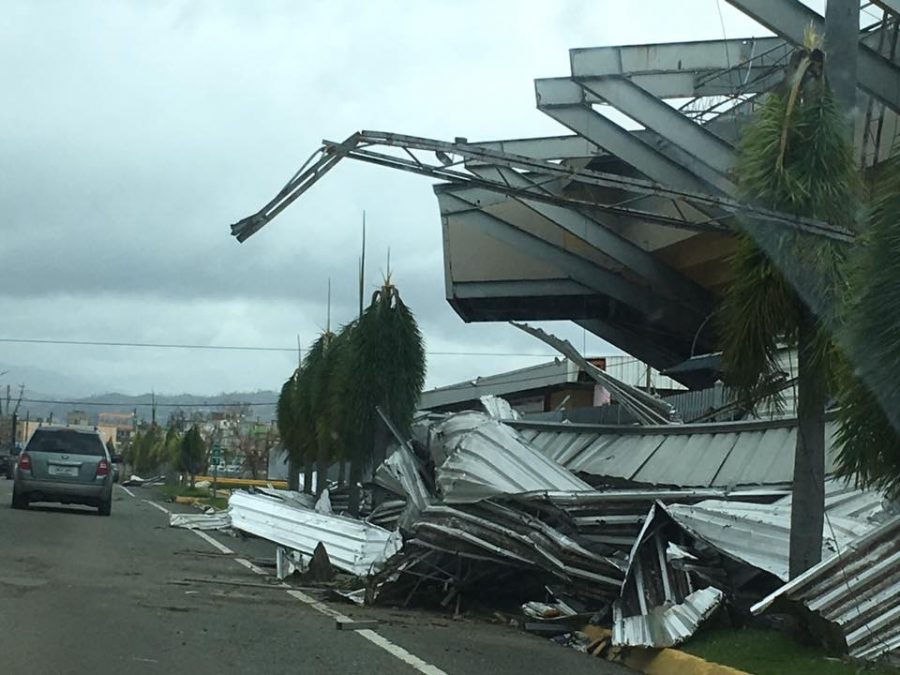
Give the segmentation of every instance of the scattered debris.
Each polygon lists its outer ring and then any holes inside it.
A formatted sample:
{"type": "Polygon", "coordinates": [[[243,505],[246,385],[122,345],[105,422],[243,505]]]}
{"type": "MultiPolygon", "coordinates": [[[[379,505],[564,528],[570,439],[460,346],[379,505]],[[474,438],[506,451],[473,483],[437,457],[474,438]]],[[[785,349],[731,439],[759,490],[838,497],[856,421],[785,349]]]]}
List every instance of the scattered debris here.
{"type": "Polygon", "coordinates": [[[509,402],[499,396],[491,395],[480,396],[480,401],[486,412],[490,417],[499,420],[514,420],[520,417],[519,413],[513,409],[509,402]]]}
{"type": "MultiPolygon", "coordinates": [[[[389,424],[397,444],[374,474],[374,483],[395,494],[362,520],[332,514],[346,498],[345,488],[324,490],[317,503],[308,495],[266,488],[232,493],[229,511],[233,528],[277,543],[277,578],[302,570],[305,579],[326,585],[331,593],[352,603],[430,604],[458,614],[477,604],[508,623],[509,612],[521,612],[513,624],[594,655],[632,647],[672,647],[687,639],[726,602],[743,612],[776,589],[787,575],[790,463],[787,451],[797,430],[788,422],[606,427],[515,420],[499,400],[486,400],[484,412],[417,417],[411,439],[405,439],[389,424]],[[355,582],[333,581],[336,569],[359,578],[355,582]]],[[[842,552],[849,562],[836,568],[835,556],[753,608],[760,612],[771,603],[801,603],[843,628],[851,655],[882,654],[877,645],[900,645],[900,605],[893,585],[900,554],[895,534],[866,545],[890,515],[878,493],[862,491],[830,479],[826,487],[827,524],[824,554],[842,552]],[[872,580],[845,598],[831,580],[842,569],[844,574],[872,580]]],[[[634,398],[648,418],[667,411],[640,397],[634,398]]],[[[900,516],[888,522],[900,533],[900,516]]]]}
{"type": "Polygon", "coordinates": [[[320,543],[325,546],[332,565],[341,570],[360,576],[371,574],[389,557],[399,551],[401,544],[400,534],[348,517],[318,513],[314,510],[292,506],[286,501],[263,494],[235,491],[229,499],[229,510],[233,528],[274,542],[287,548],[312,556],[320,543]]]}
{"type": "Polygon", "coordinates": [[[315,503],[314,510],[319,513],[329,515],[333,513],[332,507],[329,496],[329,491],[326,487],[322,492],[319,498],[315,503]]]}
{"type": "Polygon", "coordinates": [[[146,479],[133,474],[126,480],[122,481],[121,485],[129,487],[140,487],[146,485],[153,486],[165,484],[165,476],[161,475],[146,479]]]}
{"type": "Polygon", "coordinates": [[[302,554],[298,551],[289,550],[279,545],[276,549],[275,565],[276,569],[276,579],[282,580],[296,573],[304,573],[308,568],[307,564],[302,554]]]}
{"type": "Polygon", "coordinates": [[[219,530],[231,528],[231,520],[228,512],[214,512],[212,513],[193,514],[179,513],[170,513],[169,520],[170,527],[176,527],[188,529],[203,530],[219,530]]]}
{"type": "Polygon", "coordinates": [[[760,614],[772,608],[798,609],[797,604],[826,622],[807,622],[811,630],[817,630],[823,642],[847,651],[851,657],[870,660],[886,657],[900,658],[900,516],[896,516],[852,542],[848,546],[789,582],[752,607],[753,614],[760,614]],[[840,643],[835,644],[837,635],[840,643]]]}

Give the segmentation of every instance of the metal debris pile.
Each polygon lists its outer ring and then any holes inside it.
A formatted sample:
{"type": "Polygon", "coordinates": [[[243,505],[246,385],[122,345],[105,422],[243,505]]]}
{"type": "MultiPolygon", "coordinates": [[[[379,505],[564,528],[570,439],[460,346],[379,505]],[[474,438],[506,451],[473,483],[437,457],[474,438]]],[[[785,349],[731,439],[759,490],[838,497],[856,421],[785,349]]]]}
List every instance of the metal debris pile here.
{"type": "MultiPolygon", "coordinates": [[[[584,625],[612,627],[610,645],[660,647],[681,644],[724,604],[748,617],[771,606],[804,605],[838,627],[851,654],[871,659],[900,647],[900,610],[896,582],[900,575],[900,519],[886,510],[881,494],[853,489],[832,479],[827,482],[823,563],[787,586],[790,496],[780,470],[769,469],[775,481],[759,480],[760,467],[747,468],[754,479],[721,486],[700,461],[695,480],[639,482],[623,479],[623,444],[639,449],[634,437],[572,428],[564,442],[538,444],[519,429],[488,414],[469,412],[421,418],[414,427],[412,440],[401,440],[374,474],[373,509],[365,520],[324,513],[289,495],[234,493],[229,504],[232,526],[309,557],[320,542],[336,568],[361,578],[354,591],[344,594],[355,602],[438,606],[457,612],[474,608],[505,611],[517,607],[525,628],[571,644],[582,644],[584,625]],[[593,447],[589,470],[576,473],[565,467],[568,449],[593,447]],[[864,567],[869,584],[846,585],[846,579],[859,577],[864,567]],[[610,457],[608,474],[603,473],[602,456],[610,457]]],[[[662,477],[666,465],[659,452],[669,439],[654,441],[633,472],[650,468],[662,477]]],[[[720,469],[744,452],[740,431],[729,426],[731,452],[718,458],[720,469]]],[[[680,424],[676,435],[703,444],[705,430],[680,424]]],[[[750,423],[745,432],[755,437],[772,432],[750,423]]],[[[683,478],[690,469],[677,462],[670,471],[683,478]]],[[[790,432],[776,431],[788,443],[790,432]]],[[[485,408],[503,415],[497,405],[485,408]]],[[[705,447],[717,448],[707,437],[705,447]]]]}

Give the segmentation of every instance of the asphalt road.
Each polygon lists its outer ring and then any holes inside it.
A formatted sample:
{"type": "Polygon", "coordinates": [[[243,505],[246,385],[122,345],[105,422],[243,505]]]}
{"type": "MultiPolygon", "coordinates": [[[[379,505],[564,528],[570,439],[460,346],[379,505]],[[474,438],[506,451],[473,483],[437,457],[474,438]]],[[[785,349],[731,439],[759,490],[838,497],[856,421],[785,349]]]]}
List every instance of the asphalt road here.
{"type": "Polygon", "coordinates": [[[10,510],[11,481],[0,480],[0,672],[7,674],[158,674],[295,673],[452,674],[489,672],[493,675],[564,672],[571,675],[631,672],[510,627],[414,611],[367,608],[329,602],[312,606],[310,595],[268,586],[274,581],[246,564],[259,556],[274,557],[274,549],[264,542],[238,539],[217,532],[212,535],[218,546],[190,531],[168,528],[168,516],[157,507],[188,509],[160,503],[154,489],[133,489],[133,497],[117,485],[111,518],[99,517],[93,509],[37,504],[27,511],[10,510]],[[337,631],[333,614],[337,612],[358,619],[378,619],[375,631],[337,631]]]}

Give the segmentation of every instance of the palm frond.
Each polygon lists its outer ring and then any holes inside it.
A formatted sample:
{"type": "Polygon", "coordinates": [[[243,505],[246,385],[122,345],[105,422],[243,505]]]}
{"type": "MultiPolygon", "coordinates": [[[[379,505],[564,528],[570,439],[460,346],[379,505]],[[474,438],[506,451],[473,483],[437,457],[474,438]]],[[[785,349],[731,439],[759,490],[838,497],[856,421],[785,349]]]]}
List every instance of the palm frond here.
{"type": "Polygon", "coordinates": [[[841,400],[838,469],[845,474],[856,473],[862,484],[900,491],[900,353],[900,155],[894,155],[886,164],[876,181],[871,203],[867,229],[862,233],[850,275],[852,292],[846,307],[843,341],[854,367],[845,371],[845,388],[841,400]]]}
{"type": "MultiPolygon", "coordinates": [[[[847,245],[746,219],[742,222],[736,251],[732,259],[734,275],[726,291],[717,320],[727,378],[747,403],[758,398],[778,375],[777,355],[781,346],[795,343],[797,322],[801,311],[809,311],[816,317],[820,328],[814,348],[814,366],[830,372],[834,357],[833,335],[838,321],[834,310],[847,287],[846,271],[847,245]]],[[[743,135],[735,174],[742,202],[801,216],[822,219],[834,225],[853,228],[859,217],[860,182],[851,149],[842,132],[843,120],[818,68],[803,68],[787,79],[793,84],[790,95],[771,94],[743,135]]]]}

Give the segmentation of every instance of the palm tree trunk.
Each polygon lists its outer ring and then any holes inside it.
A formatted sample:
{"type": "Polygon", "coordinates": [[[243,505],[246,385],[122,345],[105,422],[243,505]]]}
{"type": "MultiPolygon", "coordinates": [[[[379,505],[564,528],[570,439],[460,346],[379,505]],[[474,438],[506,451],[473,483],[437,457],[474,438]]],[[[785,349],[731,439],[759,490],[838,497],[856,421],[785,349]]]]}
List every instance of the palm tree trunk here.
{"type": "Polygon", "coordinates": [[[362,467],[361,462],[357,459],[353,459],[350,464],[349,479],[350,483],[349,488],[349,505],[348,507],[351,517],[358,517],[360,509],[361,493],[359,484],[362,473],[362,467]]]}
{"type": "Polygon", "coordinates": [[[314,463],[312,459],[307,459],[304,466],[304,470],[303,491],[308,494],[312,494],[312,476],[314,463]]]}
{"type": "Polygon", "coordinates": [[[798,430],[794,461],[793,488],[790,539],[789,572],[792,579],[819,562],[821,558],[824,518],[824,483],[825,441],[824,437],[825,419],[824,413],[827,400],[826,378],[821,360],[815,358],[816,322],[812,313],[804,306],[800,308],[798,326],[798,400],[797,404],[798,430]]]}
{"type": "Polygon", "coordinates": [[[315,495],[318,498],[327,485],[327,475],[329,467],[328,454],[328,449],[323,442],[319,447],[316,465],[316,484],[315,495]]]}
{"type": "Polygon", "coordinates": [[[289,456],[288,461],[288,489],[298,491],[299,489],[299,467],[297,462],[293,458],[289,456]]]}

